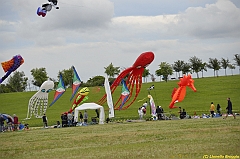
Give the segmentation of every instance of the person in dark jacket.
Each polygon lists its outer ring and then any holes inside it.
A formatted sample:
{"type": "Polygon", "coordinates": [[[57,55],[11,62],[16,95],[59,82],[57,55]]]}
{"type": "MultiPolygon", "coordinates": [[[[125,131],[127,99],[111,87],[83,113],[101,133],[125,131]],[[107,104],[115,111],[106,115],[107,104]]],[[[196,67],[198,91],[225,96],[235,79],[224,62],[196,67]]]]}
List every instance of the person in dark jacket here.
{"type": "Polygon", "coordinates": [[[4,127],[4,119],[2,115],[0,115],[0,132],[4,132],[3,125],[4,127]]]}
{"type": "Polygon", "coordinates": [[[163,118],[163,114],[164,112],[162,107],[160,106],[158,106],[156,110],[157,115],[158,119],[158,120],[162,120],[163,118]]]}
{"type": "Polygon", "coordinates": [[[79,116],[80,118],[80,123],[84,122],[83,121],[83,115],[81,111],[79,116]]]}
{"type": "Polygon", "coordinates": [[[234,113],[232,111],[232,103],[230,99],[231,98],[227,98],[228,104],[226,108],[227,112],[225,118],[223,119],[226,119],[230,113],[231,114],[232,114],[235,120],[236,118],[236,117],[234,113]]]}
{"type": "Polygon", "coordinates": [[[221,109],[220,104],[217,104],[217,108],[215,109],[217,109],[217,113],[221,116],[221,109]]]}
{"type": "Polygon", "coordinates": [[[182,119],[186,118],[187,114],[185,110],[184,108],[180,115],[180,119],[182,119]]]}
{"type": "Polygon", "coordinates": [[[48,128],[47,122],[47,120],[48,122],[47,117],[45,113],[42,117],[43,123],[44,128],[48,128]]]}

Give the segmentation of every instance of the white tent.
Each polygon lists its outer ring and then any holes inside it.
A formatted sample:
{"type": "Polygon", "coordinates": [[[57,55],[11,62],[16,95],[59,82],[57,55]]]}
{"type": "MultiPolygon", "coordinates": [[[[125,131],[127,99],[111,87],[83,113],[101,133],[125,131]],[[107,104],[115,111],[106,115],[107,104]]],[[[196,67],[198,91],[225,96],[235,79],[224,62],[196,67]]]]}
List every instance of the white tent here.
{"type": "MultiPolygon", "coordinates": [[[[103,106],[99,105],[95,103],[85,103],[81,105],[76,108],[75,107],[75,111],[74,114],[78,114],[80,110],[95,109],[93,110],[97,109],[100,109],[99,118],[99,124],[104,124],[105,118],[105,114],[103,106]]],[[[78,122],[78,115],[76,117],[78,122]]]]}

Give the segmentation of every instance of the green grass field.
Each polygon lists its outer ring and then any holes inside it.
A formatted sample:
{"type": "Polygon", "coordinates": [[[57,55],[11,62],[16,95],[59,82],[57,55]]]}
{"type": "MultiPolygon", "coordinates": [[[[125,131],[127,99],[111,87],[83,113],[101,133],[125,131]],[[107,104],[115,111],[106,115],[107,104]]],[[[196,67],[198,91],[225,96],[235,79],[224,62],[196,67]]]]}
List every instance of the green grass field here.
{"type": "MultiPolygon", "coordinates": [[[[186,109],[187,113],[192,115],[196,112],[199,116],[203,113],[209,114],[210,103],[214,101],[215,107],[219,102],[225,114],[225,109],[227,105],[226,97],[230,97],[233,104],[233,111],[240,113],[240,75],[236,75],[234,76],[230,76],[212,77],[195,79],[195,86],[198,92],[194,92],[188,87],[185,98],[182,102],[176,104],[176,106],[180,106],[186,109]]],[[[171,101],[171,94],[174,87],[178,87],[177,82],[180,80],[175,80],[173,81],[165,82],[143,83],[142,86],[141,91],[136,101],[126,110],[119,111],[115,111],[115,120],[128,119],[137,119],[138,117],[137,109],[148,99],[146,98],[148,94],[147,88],[148,88],[153,84],[155,85],[155,89],[150,92],[154,99],[156,105],[161,105],[164,109],[165,113],[170,113],[178,115],[178,109],[169,109],[168,106],[171,101]],[[144,99],[143,101],[139,102],[137,101],[144,99]]],[[[10,93],[0,94],[0,113],[6,113],[11,115],[15,114],[19,117],[20,121],[29,123],[31,127],[32,126],[42,126],[42,119],[35,119],[33,116],[30,120],[24,121],[27,115],[28,104],[29,100],[35,92],[21,92],[19,93],[10,93]]],[[[49,121],[49,125],[55,124],[57,120],[60,120],[61,113],[69,110],[71,106],[73,101],[70,102],[71,93],[71,89],[67,89],[67,91],[63,95],[53,106],[48,108],[46,113],[49,121]]],[[[89,99],[85,102],[96,102],[102,97],[105,92],[104,88],[101,87],[100,91],[96,93],[96,88],[90,88],[89,99]]],[[[113,93],[113,102],[120,96],[121,86],[113,93]]],[[[89,117],[94,117],[96,115],[94,110],[88,110],[89,117]]],[[[52,101],[54,94],[54,90],[49,95],[49,105],[52,101]]],[[[102,106],[104,106],[106,114],[108,114],[108,107],[106,103],[102,106]]],[[[150,109],[148,109],[147,117],[150,117],[150,109]]]]}
{"type": "MultiPolygon", "coordinates": [[[[155,101],[156,105],[160,105],[164,108],[165,112],[178,115],[178,109],[169,110],[168,106],[171,100],[171,93],[173,88],[177,86],[177,81],[146,83],[143,84],[140,94],[135,103],[126,110],[115,112],[116,116],[115,121],[107,124],[65,128],[56,128],[42,129],[42,120],[33,118],[25,121],[29,99],[35,92],[12,93],[0,94],[0,113],[17,114],[21,121],[29,123],[31,129],[21,131],[0,133],[0,158],[24,159],[33,158],[57,158],[61,159],[74,158],[94,158],[98,159],[123,158],[140,158],[144,159],[149,158],[155,159],[166,158],[217,158],[229,156],[233,158],[240,158],[240,153],[239,149],[240,145],[240,115],[235,119],[229,117],[225,120],[221,118],[197,119],[154,121],[133,122],[117,121],[124,119],[138,119],[137,109],[141,106],[146,99],[141,102],[136,102],[139,100],[146,98],[148,94],[147,89],[154,83],[155,89],[151,93],[155,101]]],[[[195,86],[198,92],[194,92],[188,88],[184,101],[175,105],[185,108],[187,112],[191,115],[195,112],[199,115],[203,113],[209,114],[210,103],[214,102],[215,106],[218,102],[225,112],[227,103],[226,98],[231,96],[234,112],[240,112],[240,75],[231,76],[214,78],[214,77],[195,79],[195,86]]],[[[71,105],[70,99],[71,91],[69,88],[64,94],[52,107],[48,108],[47,113],[49,121],[49,126],[55,124],[57,120],[60,120],[60,113],[67,111],[71,105]]],[[[90,88],[89,98],[88,102],[95,102],[99,100],[104,93],[104,87],[97,93],[95,88],[90,88]]],[[[113,96],[115,100],[119,96],[121,87],[120,86],[113,96]]],[[[52,101],[54,92],[49,93],[49,103],[52,101]]],[[[89,111],[89,116],[96,116],[94,110],[89,111]]],[[[105,110],[107,113],[107,105],[105,104],[105,110]]]]}
{"type": "Polygon", "coordinates": [[[40,159],[45,158],[50,159],[54,158],[65,159],[73,158],[94,159],[115,159],[117,158],[122,159],[135,158],[144,159],[148,158],[155,159],[183,158],[184,159],[189,158],[200,159],[206,154],[210,159],[211,155],[218,156],[223,155],[236,156],[240,157],[240,153],[239,149],[240,145],[240,116],[236,119],[230,117],[225,120],[221,118],[205,119],[192,119],[176,120],[154,121],[149,121],[132,123],[113,123],[101,125],[96,125],[66,128],[38,129],[31,129],[27,131],[13,132],[5,132],[0,134],[1,139],[0,154],[0,158],[23,159],[40,159]]]}

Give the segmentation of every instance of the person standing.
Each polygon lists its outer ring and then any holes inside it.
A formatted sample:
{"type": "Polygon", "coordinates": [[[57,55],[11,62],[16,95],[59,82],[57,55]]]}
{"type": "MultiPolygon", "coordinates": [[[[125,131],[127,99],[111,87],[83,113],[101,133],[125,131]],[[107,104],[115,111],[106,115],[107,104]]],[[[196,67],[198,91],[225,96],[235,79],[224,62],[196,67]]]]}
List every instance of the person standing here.
{"type": "Polygon", "coordinates": [[[81,111],[80,113],[80,117],[79,115],[80,121],[81,124],[83,121],[83,115],[81,111]]]}
{"type": "Polygon", "coordinates": [[[3,125],[4,127],[4,119],[2,115],[0,115],[0,132],[4,132],[3,125]]]}
{"type": "Polygon", "coordinates": [[[141,121],[143,118],[143,112],[141,106],[138,110],[139,118],[141,121]]]}
{"type": "Polygon", "coordinates": [[[212,101],[211,104],[210,109],[210,113],[213,119],[214,116],[215,107],[212,101]]]}
{"type": "Polygon", "coordinates": [[[217,108],[216,109],[218,114],[221,116],[221,109],[220,104],[217,104],[217,108]]]}
{"type": "Polygon", "coordinates": [[[98,118],[99,118],[99,112],[97,108],[95,111],[97,116],[95,117],[98,118]]]}
{"type": "Polygon", "coordinates": [[[14,131],[17,131],[18,129],[18,116],[17,118],[16,114],[13,115],[14,119],[13,117],[14,121],[13,120],[14,127],[14,131]]]}
{"type": "Polygon", "coordinates": [[[236,118],[236,117],[234,113],[232,111],[232,103],[230,99],[231,98],[227,98],[228,104],[226,109],[227,111],[225,118],[222,119],[226,119],[230,113],[231,114],[232,114],[235,120],[236,118]]]}
{"type": "Polygon", "coordinates": [[[156,110],[157,115],[158,119],[158,120],[162,120],[163,118],[163,108],[160,106],[158,106],[156,110]]]}
{"type": "Polygon", "coordinates": [[[48,128],[48,126],[47,122],[47,120],[48,122],[47,117],[45,113],[42,117],[43,123],[44,128],[48,128]]]}
{"type": "Polygon", "coordinates": [[[88,119],[88,115],[86,110],[85,109],[84,116],[84,123],[87,124],[88,119]]]}
{"type": "Polygon", "coordinates": [[[68,112],[67,116],[68,126],[68,127],[72,126],[72,124],[73,116],[71,112],[68,112]]]}

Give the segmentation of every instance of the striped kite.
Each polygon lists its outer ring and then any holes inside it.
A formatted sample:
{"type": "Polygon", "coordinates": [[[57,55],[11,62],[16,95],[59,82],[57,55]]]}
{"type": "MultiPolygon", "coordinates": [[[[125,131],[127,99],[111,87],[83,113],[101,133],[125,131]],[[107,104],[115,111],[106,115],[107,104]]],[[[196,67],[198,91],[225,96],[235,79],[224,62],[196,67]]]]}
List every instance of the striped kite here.
{"type": "Polygon", "coordinates": [[[70,99],[70,101],[71,101],[77,92],[80,86],[81,82],[81,81],[76,70],[74,66],[72,66],[73,72],[73,76],[72,91],[72,95],[70,99]]]}
{"type": "Polygon", "coordinates": [[[61,97],[66,90],[65,85],[62,78],[62,77],[61,73],[60,76],[58,86],[55,92],[53,101],[52,102],[50,105],[51,106],[61,97]]]}

